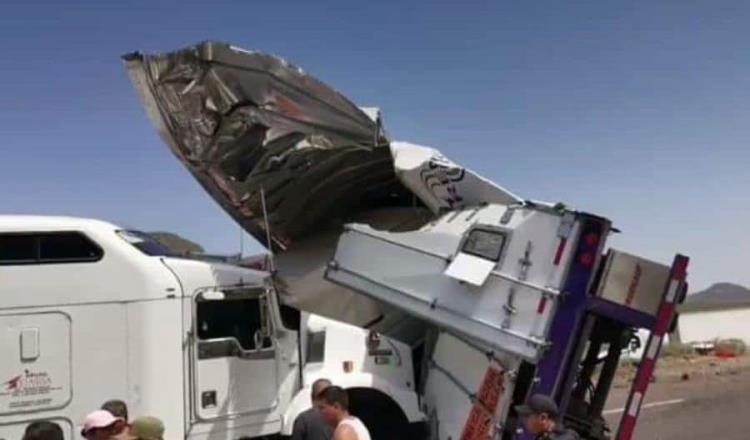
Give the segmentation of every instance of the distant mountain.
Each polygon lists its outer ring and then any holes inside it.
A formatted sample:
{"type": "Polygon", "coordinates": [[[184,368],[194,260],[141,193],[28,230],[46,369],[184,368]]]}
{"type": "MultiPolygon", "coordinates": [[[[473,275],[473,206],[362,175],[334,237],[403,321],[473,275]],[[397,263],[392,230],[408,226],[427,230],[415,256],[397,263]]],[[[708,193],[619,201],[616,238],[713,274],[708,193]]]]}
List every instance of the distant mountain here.
{"type": "Polygon", "coordinates": [[[738,302],[750,301],[750,289],[736,284],[728,283],[717,283],[705,290],[688,295],[686,302],[738,302]]]}
{"type": "Polygon", "coordinates": [[[156,231],[146,233],[158,241],[164,246],[179,255],[196,254],[200,254],[204,253],[204,248],[196,243],[173,233],[168,232],[156,231]]]}
{"type": "Polygon", "coordinates": [[[750,307],[750,289],[742,286],[730,283],[717,283],[705,290],[688,295],[684,303],[681,307],[681,311],[687,311],[708,310],[729,308],[742,307],[750,307]]]}

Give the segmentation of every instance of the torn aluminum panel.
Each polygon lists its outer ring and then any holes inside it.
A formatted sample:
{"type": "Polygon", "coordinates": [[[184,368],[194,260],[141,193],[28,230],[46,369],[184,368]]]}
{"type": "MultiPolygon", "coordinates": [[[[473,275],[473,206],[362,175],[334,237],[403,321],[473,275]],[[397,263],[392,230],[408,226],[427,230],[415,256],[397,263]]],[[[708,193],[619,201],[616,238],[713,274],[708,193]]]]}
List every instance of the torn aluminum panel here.
{"type": "Polygon", "coordinates": [[[359,325],[378,322],[379,329],[390,334],[403,332],[404,321],[391,309],[325,280],[323,276],[345,222],[365,223],[378,230],[397,231],[416,230],[442,212],[485,203],[512,203],[520,200],[505,190],[443,157],[437,150],[405,143],[389,143],[377,108],[360,109],[336,91],[280,58],[210,42],[160,55],[129,54],[124,57],[130,77],[142,97],[146,110],[170,148],[215,200],[251,235],[268,247],[261,192],[265,195],[270,240],[276,253],[277,284],[285,302],[305,310],[359,325]]]}
{"type": "Polygon", "coordinates": [[[277,249],[286,249],[291,241],[338,213],[360,204],[377,204],[405,197],[407,193],[395,178],[388,142],[378,123],[340,94],[282,59],[257,52],[248,52],[225,44],[208,42],[182,50],[161,55],[130,54],[124,57],[131,78],[142,97],[150,116],[173,151],[205,188],[237,222],[260,242],[265,243],[266,237],[260,189],[265,193],[271,236],[277,249]]]}
{"type": "Polygon", "coordinates": [[[175,154],[227,212],[261,243],[267,244],[260,191],[264,190],[272,239],[277,250],[286,250],[293,241],[314,233],[329,220],[350,221],[354,213],[382,207],[412,207],[424,205],[434,214],[484,203],[515,203],[520,199],[491,182],[448,160],[436,150],[407,143],[389,143],[381,124],[380,110],[376,108],[359,108],[337,92],[284,60],[258,52],[247,51],[221,43],[207,42],[193,47],[160,55],[129,54],[124,57],[132,80],[142,97],[148,113],[175,154]]]}

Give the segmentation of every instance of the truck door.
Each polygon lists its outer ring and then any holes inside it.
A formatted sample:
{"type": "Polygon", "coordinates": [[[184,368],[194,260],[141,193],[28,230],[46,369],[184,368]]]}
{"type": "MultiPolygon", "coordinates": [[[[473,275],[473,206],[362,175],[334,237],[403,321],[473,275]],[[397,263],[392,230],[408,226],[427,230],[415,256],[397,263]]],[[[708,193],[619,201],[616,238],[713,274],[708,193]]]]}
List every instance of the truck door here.
{"type": "Polygon", "coordinates": [[[67,314],[56,312],[28,314],[0,315],[0,417],[24,413],[32,413],[62,409],[70,403],[72,397],[71,380],[71,320],[67,314]]]}
{"type": "Polygon", "coordinates": [[[201,421],[211,420],[251,413],[271,411],[277,404],[278,384],[277,349],[273,334],[269,296],[263,288],[234,289],[205,289],[196,293],[194,300],[192,351],[193,370],[192,375],[194,416],[201,421]]]}

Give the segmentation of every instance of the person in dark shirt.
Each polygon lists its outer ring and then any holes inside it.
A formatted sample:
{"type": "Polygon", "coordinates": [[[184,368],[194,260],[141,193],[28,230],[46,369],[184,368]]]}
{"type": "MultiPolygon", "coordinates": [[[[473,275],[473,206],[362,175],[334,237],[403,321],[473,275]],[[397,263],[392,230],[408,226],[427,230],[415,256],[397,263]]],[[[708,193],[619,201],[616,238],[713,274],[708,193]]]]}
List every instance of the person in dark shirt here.
{"type": "Polygon", "coordinates": [[[331,440],[333,436],[333,429],[323,421],[315,405],[320,399],[322,392],[332,384],[328,379],[318,379],[313,384],[311,388],[311,398],[313,405],[311,408],[299,414],[295,420],[292,433],[291,440],[331,440]]]}
{"type": "Polygon", "coordinates": [[[535,394],[530,397],[526,404],[515,407],[517,413],[522,420],[526,431],[538,440],[579,440],[579,436],[575,431],[565,428],[559,418],[560,416],[558,407],[554,400],[547,396],[539,394],[535,394]]]}

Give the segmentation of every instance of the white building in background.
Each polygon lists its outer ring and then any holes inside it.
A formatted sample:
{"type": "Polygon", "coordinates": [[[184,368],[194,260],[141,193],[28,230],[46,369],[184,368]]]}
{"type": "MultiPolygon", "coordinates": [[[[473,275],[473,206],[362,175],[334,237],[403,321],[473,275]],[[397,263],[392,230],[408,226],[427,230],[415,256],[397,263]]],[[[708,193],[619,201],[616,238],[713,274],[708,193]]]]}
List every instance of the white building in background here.
{"type": "Polygon", "coordinates": [[[750,346],[750,302],[743,305],[739,304],[727,305],[720,308],[710,308],[706,307],[690,308],[681,312],[678,327],[681,341],[686,343],[708,341],[716,339],[740,339],[750,346]]]}

